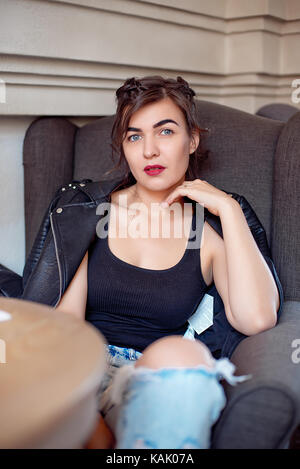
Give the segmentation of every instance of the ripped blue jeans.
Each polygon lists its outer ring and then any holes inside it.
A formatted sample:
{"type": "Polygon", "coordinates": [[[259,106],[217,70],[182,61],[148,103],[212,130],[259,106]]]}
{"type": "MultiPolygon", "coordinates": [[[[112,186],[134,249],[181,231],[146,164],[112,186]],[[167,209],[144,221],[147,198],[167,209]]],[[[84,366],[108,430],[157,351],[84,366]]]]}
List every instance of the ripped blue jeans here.
{"type": "Polygon", "coordinates": [[[210,368],[203,365],[189,368],[169,367],[154,369],[143,367],[134,368],[134,363],[143,354],[133,349],[107,345],[106,349],[109,367],[99,390],[99,410],[105,421],[115,435],[116,443],[115,449],[145,449],[149,448],[164,449],[183,449],[187,448],[200,449],[210,448],[211,428],[218,419],[226,403],[225,393],[219,379],[223,378],[233,385],[252,376],[233,376],[235,366],[226,358],[215,360],[214,367],[210,368]]]}

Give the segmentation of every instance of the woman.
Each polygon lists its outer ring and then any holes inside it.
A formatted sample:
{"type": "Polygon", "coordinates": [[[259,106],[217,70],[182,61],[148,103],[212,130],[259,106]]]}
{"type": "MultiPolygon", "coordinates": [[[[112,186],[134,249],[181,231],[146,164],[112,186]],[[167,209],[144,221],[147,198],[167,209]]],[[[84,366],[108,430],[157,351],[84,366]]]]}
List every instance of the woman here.
{"type": "Polygon", "coordinates": [[[119,165],[124,164],[128,167],[127,177],[110,195],[111,208],[107,225],[107,236],[98,236],[86,253],[73,279],[57,307],[61,311],[72,311],[98,328],[108,340],[107,356],[110,366],[100,389],[99,409],[101,413],[99,425],[88,444],[88,448],[123,447],[137,448],[156,447],[209,447],[210,428],[217,419],[226,402],[218,377],[223,376],[233,384],[238,380],[226,364],[214,359],[208,348],[198,340],[190,341],[183,338],[187,320],[213,281],[224,303],[227,320],[237,330],[249,336],[272,327],[276,324],[279,299],[276,284],[254,240],[239,203],[227,193],[196,177],[199,172],[199,146],[201,130],[196,123],[194,93],[186,81],[179,77],[175,80],[155,76],[127,80],[117,91],[118,105],[112,132],[113,147],[120,152],[119,165]],[[190,245],[190,235],[195,224],[202,222],[195,216],[200,205],[221,218],[223,240],[205,220],[201,227],[201,245],[190,245]],[[178,405],[184,399],[194,406],[194,415],[180,415],[178,405]],[[189,228],[179,237],[175,230],[180,224],[189,228]],[[167,237],[162,234],[164,224],[170,228],[167,237]],[[204,404],[195,407],[200,395],[204,404]],[[176,432],[170,436],[170,428],[181,428],[176,432]],[[202,436],[195,441],[192,436],[200,432],[202,436]],[[203,415],[204,409],[209,409],[209,415],[203,415]],[[165,374],[172,368],[174,375],[165,374]],[[241,272],[240,265],[247,266],[241,272]],[[159,378],[156,387],[154,377],[159,378]]]}

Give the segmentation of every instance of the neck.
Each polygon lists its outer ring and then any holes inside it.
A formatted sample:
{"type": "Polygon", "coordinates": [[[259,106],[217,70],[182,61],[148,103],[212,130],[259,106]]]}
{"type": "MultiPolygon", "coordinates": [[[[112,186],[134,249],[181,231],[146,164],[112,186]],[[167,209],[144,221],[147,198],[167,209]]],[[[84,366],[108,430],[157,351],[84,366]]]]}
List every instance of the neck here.
{"type": "MultiPolygon", "coordinates": [[[[183,184],[184,179],[179,182],[165,190],[159,191],[153,191],[148,189],[141,185],[137,182],[135,185],[131,186],[132,188],[131,194],[132,198],[132,202],[141,202],[146,205],[146,207],[150,210],[153,203],[159,204],[164,201],[167,197],[177,186],[183,184]]],[[[183,198],[177,201],[183,206],[183,198]]]]}

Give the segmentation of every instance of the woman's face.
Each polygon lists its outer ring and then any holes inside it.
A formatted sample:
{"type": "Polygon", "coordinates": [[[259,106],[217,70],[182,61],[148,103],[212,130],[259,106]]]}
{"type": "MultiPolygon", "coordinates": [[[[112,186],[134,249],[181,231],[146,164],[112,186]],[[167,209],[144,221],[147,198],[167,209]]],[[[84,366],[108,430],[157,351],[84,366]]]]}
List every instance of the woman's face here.
{"type": "Polygon", "coordinates": [[[188,135],[184,115],[179,107],[175,104],[171,98],[165,98],[157,102],[147,104],[133,114],[130,119],[126,136],[123,142],[123,150],[130,169],[137,182],[150,190],[164,190],[174,185],[182,183],[185,179],[185,174],[189,164],[189,155],[194,152],[199,143],[199,136],[195,134],[194,139],[188,135]],[[150,165],[159,165],[165,168],[161,172],[153,170],[147,171],[144,169],[150,165]]]}

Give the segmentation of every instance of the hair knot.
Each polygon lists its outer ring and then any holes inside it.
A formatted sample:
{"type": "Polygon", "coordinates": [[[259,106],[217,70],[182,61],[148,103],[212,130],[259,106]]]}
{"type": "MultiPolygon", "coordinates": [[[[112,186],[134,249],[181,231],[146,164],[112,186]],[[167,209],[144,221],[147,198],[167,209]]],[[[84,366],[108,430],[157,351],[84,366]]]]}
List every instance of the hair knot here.
{"type": "Polygon", "coordinates": [[[183,93],[191,100],[193,99],[193,98],[196,94],[192,88],[191,89],[187,81],[182,78],[181,76],[177,76],[177,82],[181,85],[180,88],[183,93]]]}
{"type": "Polygon", "coordinates": [[[146,90],[146,87],[145,87],[141,84],[139,80],[138,80],[134,77],[131,78],[126,80],[122,87],[121,87],[117,90],[116,94],[118,98],[122,94],[129,98],[135,93],[146,90]]]}

